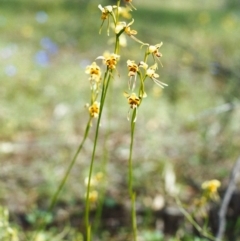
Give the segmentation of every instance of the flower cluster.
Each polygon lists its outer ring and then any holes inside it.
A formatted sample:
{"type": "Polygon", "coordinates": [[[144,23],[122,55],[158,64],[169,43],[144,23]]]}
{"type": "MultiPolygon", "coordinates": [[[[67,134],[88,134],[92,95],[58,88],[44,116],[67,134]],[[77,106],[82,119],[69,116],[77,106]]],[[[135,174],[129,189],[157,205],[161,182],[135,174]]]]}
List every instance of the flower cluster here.
{"type": "Polygon", "coordinates": [[[212,180],[203,182],[201,187],[204,191],[204,196],[208,199],[215,201],[218,201],[219,199],[218,189],[221,185],[220,181],[219,181],[215,179],[212,180]]]}
{"type": "MultiPolygon", "coordinates": [[[[134,60],[127,60],[128,76],[129,77],[128,84],[128,89],[133,93],[126,93],[124,94],[128,101],[131,110],[137,111],[137,109],[140,105],[143,98],[147,96],[145,92],[145,79],[151,79],[155,83],[162,88],[168,85],[159,80],[159,74],[157,73],[158,67],[158,62],[162,66],[160,59],[162,55],[159,50],[163,43],[161,42],[155,45],[144,43],[135,37],[137,34],[136,30],[132,29],[132,25],[134,24],[134,18],[131,22],[120,21],[119,17],[122,16],[128,18],[130,17],[129,11],[135,9],[132,4],[132,0],[125,0],[128,7],[123,7],[112,5],[103,6],[99,3],[98,7],[101,13],[102,24],[100,30],[107,19],[108,25],[107,31],[109,36],[110,25],[111,27],[112,25],[116,39],[115,52],[110,54],[105,54],[96,58],[96,60],[101,59],[107,68],[107,75],[111,73],[115,70],[120,57],[118,54],[118,48],[121,43],[121,37],[127,35],[142,45],[146,47],[143,60],[138,62],[134,60]],[[149,63],[148,57],[153,56],[153,63],[149,63]],[[135,90],[136,86],[138,88],[137,95],[135,90]],[[140,82],[137,82],[138,78],[140,82]]],[[[86,73],[90,75],[89,79],[90,81],[92,92],[91,104],[88,108],[91,118],[96,118],[99,116],[100,108],[100,103],[97,102],[98,91],[101,83],[101,71],[99,66],[94,62],[86,68],[86,73]]]]}
{"type": "Polygon", "coordinates": [[[91,104],[86,104],[87,109],[88,107],[89,114],[91,118],[96,118],[99,116],[100,110],[100,104],[97,100],[98,95],[102,78],[101,77],[101,71],[100,67],[95,63],[97,62],[93,62],[92,64],[86,67],[85,73],[90,75],[89,79],[90,83],[91,95],[91,104]]]}
{"type": "Polygon", "coordinates": [[[218,189],[221,185],[220,181],[219,181],[215,179],[207,181],[206,181],[202,183],[201,187],[203,191],[200,197],[194,199],[194,200],[192,203],[192,213],[195,219],[200,218],[207,218],[208,216],[209,206],[210,202],[218,202],[220,198],[218,193],[218,189]]]}
{"type": "Polygon", "coordinates": [[[162,43],[155,45],[147,45],[147,49],[145,53],[145,56],[144,61],[140,61],[138,65],[134,60],[127,60],[128,75],[129,77],[128,86],[129,90],[134,91],[135,87],[136,87],[137,77],[138,75],[140,82],[138,99],[140,100],[136,104],[132,105],[132,101],[131,100],[136,98],[131,98],[129,97],[134,97],[137,95],[133,92],[132,94],[125,94],[125,98],[126,96],[131,109],[136,109],[140,106],[141,102],[141,99],[147,96],[145,92],[145,81],[148,77],[149,78],[160,87],[163,88],[168,85],[163,82],[159,80],[159,74],[156,73],[158,66],[158,65],[156,61],[157,60],[161,61],[159,59],[162,55],[159,51],[160,46],[161,47],[162,43]],[[148,55],[152,55],[154,60],[154,64],[149,67],[147,63],[148,55]]]}

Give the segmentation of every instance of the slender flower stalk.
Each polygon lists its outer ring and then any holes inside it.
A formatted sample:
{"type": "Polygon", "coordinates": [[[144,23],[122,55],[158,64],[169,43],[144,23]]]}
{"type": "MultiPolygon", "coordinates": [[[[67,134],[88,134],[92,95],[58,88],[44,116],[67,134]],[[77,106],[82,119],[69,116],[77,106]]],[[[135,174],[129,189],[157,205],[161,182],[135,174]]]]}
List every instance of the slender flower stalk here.
{"type": "Polygon", "coordinates": [[[130,148],[128,161],[129,165],[129,170],[128,174],[129,172],[128,179],[128,186],[129,196],[131,197],[133,193],[133,187],[132,183],[133,181],[133,177],[132,160],[133,150],[134,138],[135,124],[136,124],[135,120],[136,116],[136,109],[135,109],[132,116],[131,123],[131,135],[130,148]]]}
{"type": "Polygon", "coordinates": [[[217,241],[217,239],[210,233],[209,232],[205,227],[202,228],[189,213],[189,212],[186,211],[182,204],[180,200],[177,196],[174,196],[176,202],[180,210],[180,211],[185,217],[193,226],[202,236],[208,238],[208,239],[213,241],[217,241]]]}
{"type": "Polygon", "coordinates": [[[137,241],[137,227],[136,212],[136,207],[135,203],[136,195],[135,193],[132,193],[131,198],[131,210],[132,208],[131,212],[132,222],[133,240],[136,241],[137,241]]]}
{"type": "Polygon", "coordinates": [[[90,241],[91,239],[91,231],[89,231],[91,226],[90,223],[89,219],[90,203],[89,196],[90,198],[90,185],[93,169],[94,162],[95,158],[97,144],[99,132],[100,123],[103,109],[104,104],[106,96],[106,95],[111,77],[110,73],[112,72],[111,70],[107,70],[106,74],[105,75],[102,93],[100,103],[100,109],[95,133],[93,149],[92,154],[89,170],[88,178],[87,191],[86,197],[85,212],[85,221],[87,237],[87,241],[90,241]]]}
{"type": "Polygon", "coordinates": [[[91,125],[91,119],[90,117],[85,130],[84,136],[75,154],[69,165],[63,178],[59,185],[58,189],[57,190],[53,196],[49,207],[48,211],[52,211],[52,210],[55,205],[59,195],[65,184],[74,165],[80,152],[81,151],[88,136],[91,125]]]}
{"type": "MultiPolygon", "coordinates": [[[[134,90],[137,84],[137,76],[140,80],[138,94],[137,96],[134,92],[130,94],[125,92],[124,94],[127,99],[130,106],[130,110],[128,112],[128,120],[130,119],[129,117],[131,109],[133,110],[130,124],[131,130],[131,137],[129,150],[128,167],[128,190],[131,201],[131,217],[133,240],[136,241],[137,239],[137,231],[136,212],[135,203],[136,195],[133,189],[133,154],[134,138],[137,115],[138,109],[141,104],[143,99],[147,96],[144,85],[147,78],[151,79],[158,85],[162,88],[168,85],[157,79],[160,76],[155,72],[157,69],[157,64],[155,59],[161,57],[161,55],[158,50],[162,44],[159,44],[155,46],[150,46],[150,48],[148,44],[142,44],[147,45],[147,49],[144,55],[144,60],[139,62],[137,65],[134,60],[128,60],[127,63],[128,71],[128,75],[130,78],[128,82],[128,86],[129,90],[134,90]],[[150,54],[154,56],[154,65],[148,67],[147,61],[150,54]]],[[[133,23],[127,25],[128,29],[128,35],[131,35],[131,31],[129,27],[133,23]]]]}
{"type": "MultiPolygon", "coordinates": [[[[97,208],[96,213],[94,218],[94,222],[93,227],[92,229],[94,233],[98,230],[101,220],[102,211],[103,209],[104,199],[106,191],[106,183],[104,179],[104,184],[101,188],[99,192],[99,196],[97,208]]],[[[107,166],[109,159],[108,160],[108,155],[107,140],[110,134],[110,129],[109,126],[107,131],[104,139],[105,139],[103,146],[103,155],[101,159],[101,172],[105,180],[107,177],[107,166]]],[[[111,102],[108,102],[108,108],[111,110],[111,102]]],[[[111,112],[112,111],[108,112],[108,118],[110,121],[111,112]]],[[[112,85],[108,86],[111,87],[112,87],[112,85]]],[[[109,91],[110,93],[111,95],[111,91],[109,91]]],[[[109,124],[110,126],[110,123],[109,124]]]]}
{"type": "MultiPolygon", "coordinates": [[[[103,59],[105,64],[107,65],[107,69],[104,76],[103,83],[102,91],[100,101],[100,108],[97,123],[95,135],[93,148],[90,165],[89,170],[88,178],[87,191],[86,197],[85,212],[85,219],[86,233],[87,235],[86,240],[89,241],[91,240],[91,226],[89,218],[90,206],[90,199],[89,201],[90,193],[90,183],[92,175],[97,145],[99,133],[99,129],[102,115],[103,108],[104,106],[107,93],[111,78],[112,78],[114,69],[116,68],[117,61],[119,57],[118,55],[119,51],[119,37],[121,36],[116,34],[116,40],[114,50],[114,54],[107,58],[102,58],[102,56],[99,58],[103,59]]],[[[117,3],[117,9],[119,8],[120,4],[120,0],[117,3]]],[[[118,13],[116,18],[118,19],[118,13]]],[[[115,18],[114,19],[116,22],[115,18]]]]}
{"type": "MultiPolygon", "coordinates": [[[[86,126],[83,138],[76,151],[60,183],[56,191],[52,197],[50,204],[48,208],[48,212],[50,213],[53,209],[56,204],[56,203],[63,188],[67,181],[71,171],[73,167],[76,162],[78,156],[81,151],[88,136],[91,125],[91,119],[90,117],[86,126]]],[[[44,229],[46,227],[46,223],[44,220],[40,220],[40,221],[36,229],[36,231],[31,239],[31,240],[35,240],[35,239],[40,231],[44,229]]]]}
{"type": "Polygon", "coordinates": [[[130,148],[128,162],[128,187],[129,195],[131,199],[131,219],[133,236],[133,240],[136,241],[137,239],[137,227],[136,219],[135,200],[136,195],[133,191],[133,168],[132,157],[133,153],[134,137],[134,133],[135,129],[136,121],[137,108],[135,108],[132,115],[131,124],[131,135],[130,148]]]}

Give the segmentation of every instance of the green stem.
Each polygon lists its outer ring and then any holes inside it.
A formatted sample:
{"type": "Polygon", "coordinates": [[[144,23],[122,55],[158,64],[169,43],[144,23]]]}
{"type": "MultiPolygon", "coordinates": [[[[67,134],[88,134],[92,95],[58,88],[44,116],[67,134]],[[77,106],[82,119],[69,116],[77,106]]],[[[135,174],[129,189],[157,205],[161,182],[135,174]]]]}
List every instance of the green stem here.
{"type": "Polygon", "coordinates": [[[209,240],[216,241],[216,238],[214,237],[205,230],[200,226],[198,224],[190,214],[184,209],[180,200],[177,196],[175,196],[175,200],[181,212],[191,224],[195,227],[197,231],[205,237],[209,239],[209,240]]]}
{"type": "Polygon", "coordinates": [[[58,188],[51,201],[51,203],[48,209],[49,212],[52,211],[52,210],[55,205],[59,195],[65,184],[67,180],[72,169],[83,146],[88,135],[90,127],[91,127],[91,119],[93,118],[90,118],[87,124],[84,135],[83,139],[78,148],[72,160],[69,165],[64,177],[61,182],[58,188]]]}
{"type": "Polygon", "coordinates": [[[135,241],[137,240],[137,226],[136,219],[135,200],[135,194],[133,191],[133,171],[132,158],[134,139],[135,123],[136,117],[137,112],[136,107],[133,111],[131,122],[131,140],[130,144],[129,161],[129,170],[128,187],[129,195],[131,199],[131,214],[132,228],[134,240],[135,241]]]}
{"type": "Polygon", "coordinates": [[[108,99],[109,101],[107,102],[108,108],[108,115],[107,119],[109,123],[107,124],[108,128],[104,139],[103,150],[103,154],[101,162],[101,170],[103,174],[104,178],[104,185],[102,185],[100,190],[99,193],[99,198],[96,212],[94,220],[94,225],[92,229],[94,233],[97,231],[98,231],[100,225],[102,212],[104,203],[104,199],[106,191],[106,187],[107,173],[108,153],[109,151],[107,145],[107,141],[109,137],[111,130],[111,122],[110,122],[112,114],[112,87],[114,86],[110,85],[109,88],[110,89],[108,92],[108,99]]]}
{"type": "MultiPolygon", "coordinates": [[[[66,182],[73,167],[82,148],[88,136],[89,130],[91,126],[91,118],[90,118],[85,129],[84,136],[73,158],[70,163],[64,176],[60,184],[59,185],[57,190],[52,197],[50,204],[48,208],[48,212],[51,212],[56,203],[60,193],[62,190],[66,182]]],[[[33,239],[34,241],[37,235],[46,225],[45,221],[41,220],[37,228],[35,229],[37,230],[33,235],[32,241],[33,239]]]]}
{"type": "MultiPolygon", "coordinates": [[[[94,144],[91,159],[89,170],[87,188],[86,200],[85,209],[85,217],[86,233],[87,237],[86,240],[89,241],[91,240],[91,232],[89,231],[90,227],[89,217],[90,207],[90,203],[89,199],[90,189],[91,179],[93,170],[93,166],[95,157],[96,150],[98,138],[100,123],[103,109],[107,92],[109,85],[113,72],[114,71],[107,68],[107,71],[106,71],[104,76],[103,87],[100,100],[100,109],[97,123],[95,135],[94,140],[94,144]]],[[[118,54],[119,52],[119,35],[116,35],[116,40],[114,50],[114,54],[118,54]]],[[[120,4],[120,0],[118,0],[117,5],[119,8],[120,4]]],[[[119,20],[118,19],[118,15],[120,15],[118,13],[115,21],[119,20]]]]}
{"type": "Polygon", "coordinates": [[[87,241],[90,241],[91,239],[91,227],[90,225],[87,229],[87,241]]]}
{"type": "Polygon", "coordinates": [[[132,190],[132,162],[133,145],[134,139],[134,134],[135,124],[134,119],[136,115],[136,110],[135,108],[132,115],[131,126],[131,140],[130,144],[129,161],[129,173],[128,177],[129,175],[128,182],[128,187],[130,198],[131,196],[133,191],[132,190]]]}
{"type": "Polygon", "coordinates": [[[118,0],[117,3],[117,13],[116,18],[115,22],[116,21],[115,23],[116,25],[119,19],[119,9],[121,0],[118,0]]]}
{"type": "MultiPolygon", "coordinates": [[[[94,223],[93,228],[92,227],[94,234],[99,229],[101,218],[104,202],[104,198],[106,190],[106,185],[104,185],[99,192],[99,197],[98,204],[96,212],[94,219],[94,223]]],[[[108,157],[107,156],[107,152],[106,148],[104,148],[104,152],[103,157],[104,158],[103,163],[103,173],[105,179],[106,177],[106,166],[108,157]]]]}
{"type": "Polygon", "coordinates": [[[117,54],[119,49],[119,37],[120,36],[116,35],[116,42],[114,52],[115,53],[117,54]]]}
{"type": "Polygon", "coordinates": [[[97,123],[94,141],[94,144],[91,159],[89,170],[87,188],[86,202],[85,209],[85,223],[86,227],[87,241],[90,241],[91,239],[91,232],[89,232],[90,224],[89,220],[90,204],[89,198],[90,190],[91,179],[93,170],[93,166],[95,157],[97,144],[99,132],[100,123],[103,109],[104,104],[108,88],[112,73],[112,70],[107,70],[107,72],[105,74],[103,88],[101,96],[100,107],[100,109],[97,123]]]}
{"type": "Polygon", "coordinates": [[[132,208],[131,212],[132,222],[133,238],[134,241],[137,241],[137,228],[136,215],[136,211],[135,202],[136,194],[134,193],[132,193],[131,200],[131,210],[132,208]]]}

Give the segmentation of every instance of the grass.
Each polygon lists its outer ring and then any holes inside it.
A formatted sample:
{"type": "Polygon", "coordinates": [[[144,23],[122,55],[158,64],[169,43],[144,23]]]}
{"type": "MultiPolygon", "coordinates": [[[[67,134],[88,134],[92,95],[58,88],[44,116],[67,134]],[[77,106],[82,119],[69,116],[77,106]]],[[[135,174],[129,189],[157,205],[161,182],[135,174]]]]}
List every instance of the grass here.
{"type": "MultiPolygon", "coordinates": [[[[97,35],[100,24],[98,11],[93,0],[87,7],[81,1],[69,4],[65,1],[56,3],[45,1],[1,1],[0,6],[1,10],[0,21],[1,36],[0,47],[0,94],[1,98],[0,117],[0,155],[2,167],[0,171],[0,204],[7,205],[15,221],[18,213],[28,214],[39,208],[45,208],[50,196],[57,186],[83,134],[83,129],[88,117],[84,106],[89,100],[88,78],[84,73],[85,67],[105,51],[107,38],[104,27],[101,36],[97,35]],[[42,40],[47,37],[56,48],[56,52],[43,45],[42,40]],[[36,62],[36,54],[43,50],[49,59],[44,63],[44,58],[36,62]],[[38,14],[47,17],[46,22],[41,23],[36,20],[38,14]]],[[[240,103],[237,90],[239,83],[239,23],[240,19],[235,10],[229,10],[215,0],[209,6],[183,2],[180,6],[172,2],[162,4],[158,1],[140,1],[136,6],[138,11],[134,13],[135,27],[139,33],[139,38],[154,43],[164,42],[162,49],[164,68],[160,70],[162,80],[170,85],[163,92],[149,83],[147,91],[149,97],[142,105],[138,116],[135,147],[137,151],[134,155],[134,186],[143,199],[147,197],[153,199],[158,195],[164,195],[164,170],[169,163],[173,168],[177,179],[177,185],[185,195],[189,195],[188,189],[194,181],[199,187],[204,180],[214,178],[225,180],[228,176],[234,161],[239,154],[239,107],[232,111],[216,114],[212,111],[207,115],[202,115],[205,111],[229,102],[240,103]],[[215,62],[221,64],[214,67],[215,62]]],[[[125,63],[130,53],[137,61],[143,57],[139,55],[139,49],[129,41],[119,71],[121,78],[115,77],[112,95],[108,97],[109,108],[104,115],[101,127],[102,137],[100,143],[104,143],[104,134],[109,130],[107,145],[109,152],[107,157],[111,163],[108,169],[107,181],[113,185],[107,187],[107,195],[116,202],[124,204],[126,200],[126,172],[129,137],[130,132],[126,118],[128,107],[122,94],[125,90],[126,78],[125,63]]],[[[93,136],[90,136],[66,186],[60,198],[60,203],[81,207],[85,191],[84,182],[91,152],[93,136]]],[[[97,151],[97,160],[95,172],[102,170],[103,152],[100,147],[97,151]]],[[[145,209],[144,202],[139,202],[145,209]]]]}

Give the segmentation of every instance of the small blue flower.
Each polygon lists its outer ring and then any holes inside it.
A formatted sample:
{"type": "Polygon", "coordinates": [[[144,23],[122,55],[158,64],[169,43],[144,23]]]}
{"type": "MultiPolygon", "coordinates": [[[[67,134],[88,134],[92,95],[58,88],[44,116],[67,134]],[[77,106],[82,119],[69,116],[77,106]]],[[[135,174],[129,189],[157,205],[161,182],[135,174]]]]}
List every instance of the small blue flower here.
{"type": "Polygon", "coordinates": [[[41,39],[40,42],[41,46],[50,54],[56,54],[58,52],[58,48],[57,44],[52,41],[49,37],[45,37],[41,39]]]}
{"type": "Polygon", "coordinates": [[[38,51],[35,55],[35,62],[40,65],[42,66],[46,66],[49,65],[50,60],[49,57],[49,56],[45,50],[42,50],[38,51]]]}

